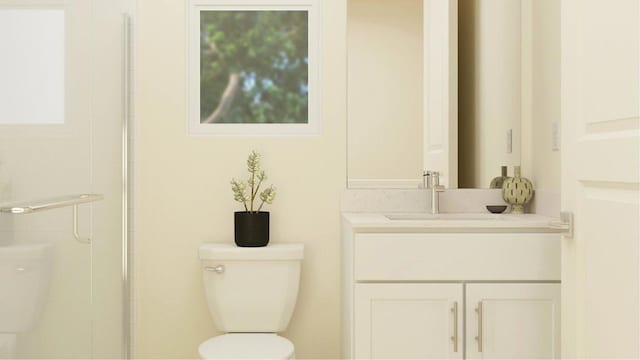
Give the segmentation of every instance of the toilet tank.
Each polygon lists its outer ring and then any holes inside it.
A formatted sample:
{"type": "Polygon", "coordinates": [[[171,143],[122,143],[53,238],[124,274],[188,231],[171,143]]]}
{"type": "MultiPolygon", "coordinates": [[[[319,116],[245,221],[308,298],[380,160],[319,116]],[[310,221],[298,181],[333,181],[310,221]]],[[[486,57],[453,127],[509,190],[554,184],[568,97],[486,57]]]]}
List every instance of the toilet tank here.
{"type": "Polygon", "coordinates": [[[200,246],[199,253],[202,264],[204,287],[208,306],[215,325],[218,330],[224,332],[280,332],[286,329],[292,315],[296,303],[299,286],[301,265],[304,249],[303,244],[277,244],[256,248],[239,247],[229,244],[207,243],[200,246]]]}
{"type": "Polygon", "coordinates": [[[0,333],[20,333],[30,330],[42,311],[47,298],[52,268],[52,252],[53,246],[49,244],[28,244],[21,245],[0,246],[0,333]]]}

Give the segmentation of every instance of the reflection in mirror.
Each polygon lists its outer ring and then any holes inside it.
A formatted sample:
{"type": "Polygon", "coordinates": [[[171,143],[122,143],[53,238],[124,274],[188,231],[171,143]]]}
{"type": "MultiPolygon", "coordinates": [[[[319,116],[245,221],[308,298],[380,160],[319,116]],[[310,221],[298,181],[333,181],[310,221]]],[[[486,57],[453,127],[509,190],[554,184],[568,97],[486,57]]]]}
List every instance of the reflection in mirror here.
{"type": "Polygon", "coordinates": [[[361,187],[372,183],[376,186],[391,185],[415,185],[421,176],[423,160],[423,127],[422,123],[423,115],[423,41],[422,0],[348,0],[348,174],[350,187],[361,187]]]}
{"type": "Polygon", "coordinates": [[[513,176],[513,165],[520,165],[520,152],[521,116],[522,106],[521,97],[522,79],[521,39],[522,33],[521,0],[460,0],[459,5],[459,145],[459,186],[466,188],[487,188],[493,178],[501,175],[501,166],[506,165],[513,176]]]}
{"type": "MultiPolygon", "coordinates": [[[[537,172],[545,187],[556,188],[558,184],[559,154],[558,136],[559,106],[559,19],[560,9],[558,0],[457,0],[458,148],[458,188],[489,188],[492,179],[501,176],[501,166],[508,166],[508,174],[513,176],[513,165],[522,165],[523,175],[535,181],[537,172]]],[[[429,18],[431,0],[348,0],[348,183],[350,188],[365,187],[396,187],[407,188],[420,186],[422,170],[434,170],[423,158],[427,147],[424,136],[435,135],[423,130],[424,115],[434,108],[423,104],[423,99],[434,99],[428,94],[423,98],[423,67],[430,69],[431,57],[426,55],[433,43],[434,35],[423,16],[429,18]]],[[[439,87],[427,75],[430,89],[439,87]]]]}

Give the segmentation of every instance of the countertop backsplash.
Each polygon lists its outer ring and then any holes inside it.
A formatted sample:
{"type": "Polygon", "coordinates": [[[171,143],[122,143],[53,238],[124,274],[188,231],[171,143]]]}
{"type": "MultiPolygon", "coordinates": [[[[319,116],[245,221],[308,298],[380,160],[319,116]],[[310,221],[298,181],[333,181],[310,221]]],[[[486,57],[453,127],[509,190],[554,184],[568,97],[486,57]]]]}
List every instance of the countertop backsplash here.
{"type": "Polygon", "coordinates": [[[561,207],[560,204],[560,200],[561,198],[560,193],[557,192],[540,190],[541,191],[534,191],[534,195],[531,201],[525,209],[526,213],[534,213],[542,215],[555,217],[559,216],[561,207]]]}
{"type": "MultiPolygon", "coordinates": [[[[346,212],[372,212],[376,213],[413,212],[427,212],[430,206],[431,191],[426,189],[345,189],[341,198],[341,211],[346,212]]],[[[440,193],[440,213],[487,213],[485,205],[507,205],[502,198],[502,189],[449,189],[440,193]]],[[[560,198],[558,193],[541,191],[536,191],[532,201],[526,209],[526,213],[534,213],[547,216],[558,216],[560,209],[560,198]]]]}

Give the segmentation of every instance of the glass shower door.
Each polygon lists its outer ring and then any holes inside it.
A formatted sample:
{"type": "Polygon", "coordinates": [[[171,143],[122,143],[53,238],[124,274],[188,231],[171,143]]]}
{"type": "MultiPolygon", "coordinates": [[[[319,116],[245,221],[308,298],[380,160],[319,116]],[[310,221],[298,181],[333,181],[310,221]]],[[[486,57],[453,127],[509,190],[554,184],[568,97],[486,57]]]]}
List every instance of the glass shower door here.
{"type": "Polygon", "coordinates": [[[122,358],[126,353],[126,280],[124,276],[126,247],[126,180],[126,135],[125,78],[126,70],[123,17],[131,5],[131,0],[0,0],[0,358],[122,358]]]}

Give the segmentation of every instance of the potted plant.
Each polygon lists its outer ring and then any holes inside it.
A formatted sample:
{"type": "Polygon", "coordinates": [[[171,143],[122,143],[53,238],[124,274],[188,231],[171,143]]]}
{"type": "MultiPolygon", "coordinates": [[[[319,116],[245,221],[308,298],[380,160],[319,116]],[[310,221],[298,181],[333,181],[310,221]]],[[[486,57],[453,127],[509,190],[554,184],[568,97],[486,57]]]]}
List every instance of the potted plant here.
{"type": "Polygon", "coordinates": [[[267,178],[266,174],[260,167],[260,155],[254,150],[249,155],[247,161],[247,168],[249,173],[249,177],[247,181],[248,186],[243,182],[234,178],[230,181],[235,201],[242,203],[244,207],[244,211],[238,211],[234,213],[235,241],[236,245],[240,247],[262,247],[267,245],[269,241],[269,212],[261,211],[265,203],[272,204],[276,194],[275,186],[271,185],[260,192],[260,187],[267,178]],[[261,200],[259,207],[257,197],[261,200]]]}

